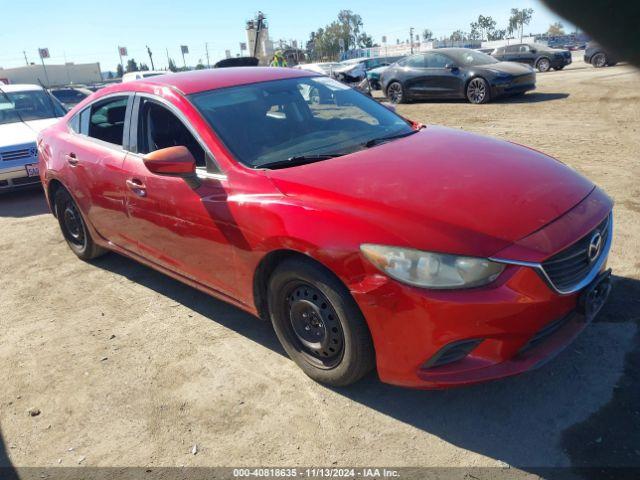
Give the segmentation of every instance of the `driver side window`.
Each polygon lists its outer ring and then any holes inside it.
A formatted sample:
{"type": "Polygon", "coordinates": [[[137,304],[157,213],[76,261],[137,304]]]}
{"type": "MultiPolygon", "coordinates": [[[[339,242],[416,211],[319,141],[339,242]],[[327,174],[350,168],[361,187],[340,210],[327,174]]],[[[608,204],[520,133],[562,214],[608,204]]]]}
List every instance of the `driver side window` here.
{"type": "Polygon", "coordinates": [[[197,167],[207,167],[205,151],[189,130],[177,116],[160,103],[147,98],[141,98],[138,119],[137,139],[138,153],[144,154],[165,148],[176,146],[185,146],[195,158],[197,167]]]}

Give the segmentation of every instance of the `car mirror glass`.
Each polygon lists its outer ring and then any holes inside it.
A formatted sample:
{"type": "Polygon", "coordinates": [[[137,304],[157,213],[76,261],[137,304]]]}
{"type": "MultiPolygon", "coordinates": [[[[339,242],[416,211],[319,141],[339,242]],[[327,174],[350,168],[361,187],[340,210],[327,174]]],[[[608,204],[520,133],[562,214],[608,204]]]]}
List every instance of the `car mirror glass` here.
{"type": "Polygon", "coordinates": [[[143,158],[144,163],[148,170],[153,173],[163,175],[167,175],[186,176],[195,174],[196,160],[188,149],[183,146],[175,146],[157,150],[146,154],[143,158]]]}

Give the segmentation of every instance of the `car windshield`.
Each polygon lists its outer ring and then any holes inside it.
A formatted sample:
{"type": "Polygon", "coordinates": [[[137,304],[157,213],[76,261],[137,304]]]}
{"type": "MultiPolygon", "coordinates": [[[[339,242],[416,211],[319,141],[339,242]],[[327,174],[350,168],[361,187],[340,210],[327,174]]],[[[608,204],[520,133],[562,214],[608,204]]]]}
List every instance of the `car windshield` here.
{"type": "Polygon", "coordinates": [[[189,95],[190,99],[232,153],[245,165],[257,168],[296,158],[343,155],[371,146],[379,140],[409,134],[414,131],[404,119],[370,98],[332,79],[325,77],[311,77],[280,80],[220,89],[189,95]]]}
{"type": "Polygon", "coordinates": [[[75,104],[79,103],[87,97],[88,95],[79,90],[71,89],[66,89],[62,90],[51,90],[52,95],[62,102],[68,104],[75,104]]]}
{"type": "Polygon", "coordinates": [[[59,117],[64,116],[65,112],[63,108],[47,94],[41,90],[13,92],[5,92],[0,89],[0,124],[5,124],[18,122],[59,117]]]}
{"type": "Polygon", "coordinates": [[[498,60],[484,53],[472,50],[462,50],[460,51],[447,52],[447,54],[455,60],[458,65],[465,66],[474,66],[485,65],[489,64],[498,63],[498,60]]]}

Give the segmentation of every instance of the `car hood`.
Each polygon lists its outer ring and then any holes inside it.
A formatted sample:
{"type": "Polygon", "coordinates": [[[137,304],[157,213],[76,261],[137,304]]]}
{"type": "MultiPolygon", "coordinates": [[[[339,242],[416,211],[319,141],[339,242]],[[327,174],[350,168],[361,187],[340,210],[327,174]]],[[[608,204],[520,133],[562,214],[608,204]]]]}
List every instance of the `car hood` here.
{"type": "Polygon", "coordinates": [[[506,61],[484,65],[479,67],[480,68],[491,71],[510,74],[515,75],[520,75],[530,73],[533,71],[532,67],[522,63],[514,62],[509,62],[506,61]]]}
{"type": "Polygon", "coordinates": [[[358,216],[395,235],[409,246],[429,250],[483,256],[489,256],[510,244],[536,231],[574,207],[594,189],[592,183],[555,159],[534,150],[508,142],[441,127],[430,126],[416,134],[352,154],[317,163],[267,172],[276,187],[285,195],[298,198],[306,207],[346,213],[358,216]]]}
{"type": "Polygon", "coordinates": [[[35,143],[38,133],[42,130],[55,123],[59,119],[55,118],[34,120],[23,122],[16,122],[8,124],[0,124],[0,148],[15,145],[19,145],[33,142],[35,143]]]}

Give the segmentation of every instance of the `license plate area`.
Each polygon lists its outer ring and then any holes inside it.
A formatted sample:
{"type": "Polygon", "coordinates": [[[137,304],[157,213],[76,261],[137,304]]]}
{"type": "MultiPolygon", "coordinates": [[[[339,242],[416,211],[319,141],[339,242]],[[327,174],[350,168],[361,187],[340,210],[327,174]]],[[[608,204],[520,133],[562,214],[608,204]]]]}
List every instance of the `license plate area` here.
{"type": "Polygon", "coordinates": [[[28,177],[35,177],[39,176],[39,165],[36,163],[32,164],[29,164],[25,165],[25,169],[28,177]]]}
{"type": "Polygon", "coordinates": [[[578,311],[584,315],[586,321],[589,322],[598,314],[606,302],[611,290],[611,268],[599,274],[590,285],[586,287],[581,294],[578,301],[578,311]]]}

